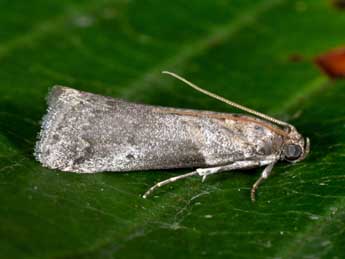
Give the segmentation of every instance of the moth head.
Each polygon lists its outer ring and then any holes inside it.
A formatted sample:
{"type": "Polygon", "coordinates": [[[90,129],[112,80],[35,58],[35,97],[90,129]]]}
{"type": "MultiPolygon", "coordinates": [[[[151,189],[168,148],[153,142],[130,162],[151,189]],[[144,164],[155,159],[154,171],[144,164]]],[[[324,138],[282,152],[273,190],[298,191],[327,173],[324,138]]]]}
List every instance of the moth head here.
{"type": "Polygon", "coordinates": [[[310,150],[310,142],[309,138],[305,138],[299,133],[297,131],[293,126],[290,126],[289,129],[288,137],[284,142],[282,149],[282,159],[283,159],[289,162],[294,163],[298,162],[306,158],[310,150]]]}

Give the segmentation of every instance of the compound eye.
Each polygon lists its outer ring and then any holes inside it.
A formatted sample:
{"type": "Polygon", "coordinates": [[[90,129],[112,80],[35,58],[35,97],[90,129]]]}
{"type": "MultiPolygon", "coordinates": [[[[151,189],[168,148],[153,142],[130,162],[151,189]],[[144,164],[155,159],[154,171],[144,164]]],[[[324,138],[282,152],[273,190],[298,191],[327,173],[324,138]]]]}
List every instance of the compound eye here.
{"type": "Polygon", "coordinates": [[[284,153],[287,160],[295,160],[299,158],[302,154],[302,148],[298,145],[293,144],[289,144],[284,147],[284,153]]]}

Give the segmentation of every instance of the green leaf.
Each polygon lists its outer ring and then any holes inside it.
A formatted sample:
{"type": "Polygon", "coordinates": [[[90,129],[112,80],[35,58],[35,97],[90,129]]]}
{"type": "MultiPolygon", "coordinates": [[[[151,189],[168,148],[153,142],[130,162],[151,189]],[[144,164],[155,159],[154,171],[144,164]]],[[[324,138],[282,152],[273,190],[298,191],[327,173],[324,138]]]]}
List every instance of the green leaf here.
{"type": "Polygon", "coordinates": [[[0,66],[0,254],[2,258],[218,258],[345,258],[345,177],[344,173],[345,155],[345,81],[329,81],[313,63],[314,56],[345,43],[344,27],[345,15],[326,0],[284,0],[150,1],[106,0],[98,1],[50,1],[34,0],[29,3],[3,0],[0,4],[0,66]],[[297,164],[281,163],[274,168],[275,174],[259,188],[257,203],[253,204],[249,197],[250,187],[263,169],[231,172],[210,177],[204,184],[197,177],[178,182],[158,190],[153,197],[145,200],[140,197],[153,183],[187,171],[187,170],[82,175],[53,171],[42,167],[32,156],[41,118],[46,110],[45,97],[51,85],[60,84],[83,90],[149,104],[230,112],[237,111],[198,93],[161,74],[160,70],[171,70],[179,73],[201,86],[230,99],[290,122],[302,133],[311,139],[311,153],[308,159],[297,164]]]}

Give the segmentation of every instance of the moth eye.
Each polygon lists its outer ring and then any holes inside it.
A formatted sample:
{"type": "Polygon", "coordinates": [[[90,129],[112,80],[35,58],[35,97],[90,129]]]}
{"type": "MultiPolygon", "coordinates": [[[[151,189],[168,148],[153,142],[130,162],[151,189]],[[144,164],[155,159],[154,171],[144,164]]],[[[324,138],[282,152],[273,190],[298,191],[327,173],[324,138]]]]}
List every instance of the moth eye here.
{"type": "Polygon", "coordinates": [[[302,152],[302,148],[298,145],[293,144],[289,144],[284,147],[284,151],[286,159],[291,160],[295,160],[299,158],[301,156],[302,152]]]}

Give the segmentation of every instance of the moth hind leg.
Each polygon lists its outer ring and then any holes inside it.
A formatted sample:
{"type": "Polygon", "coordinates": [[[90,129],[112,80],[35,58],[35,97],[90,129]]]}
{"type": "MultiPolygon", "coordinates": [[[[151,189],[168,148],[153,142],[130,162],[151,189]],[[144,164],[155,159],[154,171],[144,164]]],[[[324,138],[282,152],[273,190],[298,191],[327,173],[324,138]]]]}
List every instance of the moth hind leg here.
{"type": "Polygon", "coordinates": [[[223,166],[214,167],[206,168],[200,168],[193,171],[192,172],[177,176],[169,178],[154,185],[146,191],[142,197],[146,198],[151,194],[158,188],[163,186],[174,182],[181,179],[187,178],[191,176],[198,175],[202,177],[202,181],[204,181],[208,175],[214,174],[219,172],[232,170],[237,169],[241,169],[249,166],[253,167],[258,166],[257,162],[251,161],[238,161],[240,162],[235,162],[229,165],[223,166]]]}
{"type": "Polygon", "coordinates": [[[200,168],[198,169],[189,173],[169,178],[154,185],[144,193],[143,198],[146,198],[158,188],[163,186],[174,182],[181,179],[187,178],[191,176],[198,175],[202,177],[202,181],[204,181],[208,175],[217,173],[221,171],[225,171],[226,170],[221,170],[225,167],[223,166],[218,166],[220,167],[200,168]]]}
{"type": "Polygon", "coordinates": [[[169,178],[154,185],[144,193],[143,198],[146,198],[158,188],[181,179],[187,178],[191,176],[198,175],[202,177],[203,182],[207,176],[225,171],[230,171],[238,169],[249,169],[253,168],[267,165],[267,166],[262,173],[260,177],[252,187],[251,195],[252,201],[255,201],[255,193],[258,187],[262,181],[266,179],[270,174],[273,167],[276,161],[269,160],[257,161],[247,160],[239,161],[232,163],[228,165],[206,168],[200,168],[188,173],[181,175],[169,178]]]}
{"type": "Polygon", "coordinates": [[[151,187],[151,188],[146,191],[142,197],[145,199],[158,188],[181,179],[186,178],[195,175],[199,174],[196,172],[198,171],[192,171],[192,172],[177,176],[169,178],[163,181],[159,182],[151,187]]]}

